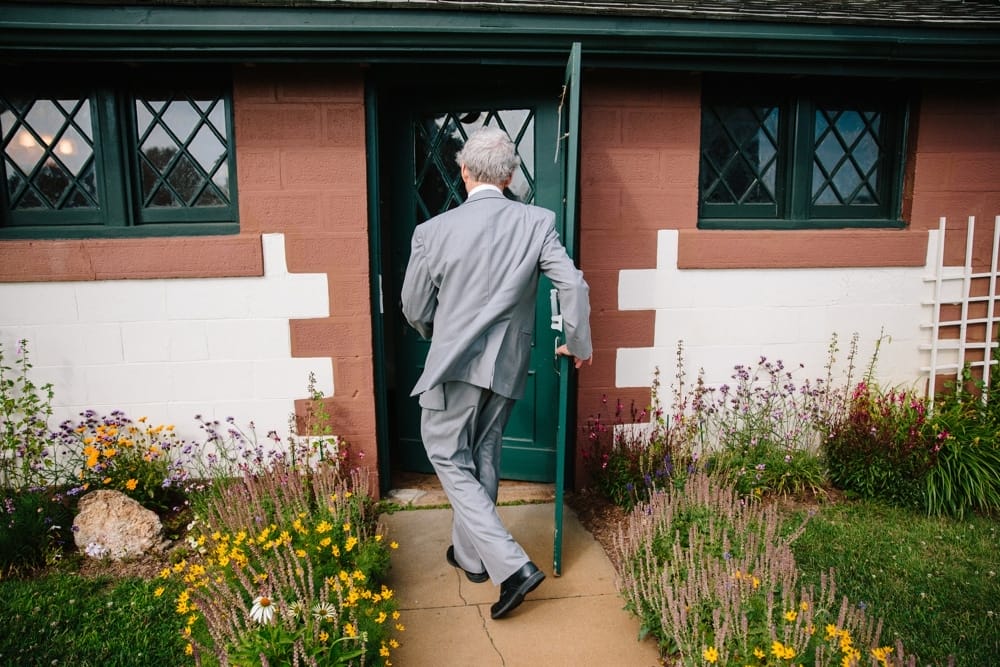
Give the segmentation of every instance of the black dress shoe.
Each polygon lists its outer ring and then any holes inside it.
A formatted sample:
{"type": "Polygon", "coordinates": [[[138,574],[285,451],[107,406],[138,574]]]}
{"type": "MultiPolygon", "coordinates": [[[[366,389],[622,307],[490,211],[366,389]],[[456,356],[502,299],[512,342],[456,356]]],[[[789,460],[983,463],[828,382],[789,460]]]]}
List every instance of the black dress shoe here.
{"type": "Polygon", "coordinates": [[[533,562],[529,561],[501,584],[500,600],[491,606],[491,618],[498,619],[505,615],[521,604],[527,594],[536,588],[545,579],[545,574],[538,569],[533,562]]]}
{"type": "Polygon", "coordinates": [[[488,573],[484,572],[480,573],[474,573],[464,570],[457,562],[454,556],[454,548],[451,544],[446,551],[446,560],[450,565],[463,571],[468,579],[469,580],[474,583],[481,583],[487,581],[489,577],[488,573]]]}

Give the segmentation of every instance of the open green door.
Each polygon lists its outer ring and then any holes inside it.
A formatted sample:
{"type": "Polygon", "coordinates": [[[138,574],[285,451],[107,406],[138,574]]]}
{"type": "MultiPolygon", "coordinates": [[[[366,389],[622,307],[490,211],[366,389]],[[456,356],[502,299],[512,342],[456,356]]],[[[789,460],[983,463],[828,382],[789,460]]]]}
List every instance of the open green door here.
{"type": "MultiPolygon", "coordinates": [[[[455,156],[470,132],[483,125],[501,127],[512,137],[522,162],[506,196],[558,212],[557,231],[563,236],[564,181],[561,161],[555,161],[559,131],[558,71],[539,74],[521,69],[498,71],[476,68],[475,82],[458,86],[412,80],[400,83],[394,80],[383,84],[378,95],[379,204],[377,257],[381,267],[379,300],[386,302],[377,322],[384,333],[380,347],[383,436],[386,442],[386,478],[395,471],[433,473],[420,438],[420,404],[408,394],[421,374],[429,345],[401,317],[399,297],[414,228],[426,220],[461,204],[466,196],[455,156]]],[[[558,379],[552,359],[553,342],[558,332],[550,330],[549,280],[540,277],[534,338],[525,396],[516,403],[503,438],[500,478],[550,483],[555,481],[558,379]]],[[[469,79],[456,71],[455,80],[469,79]]],[[[447,79],[441,71],[435,78],[447,79]]]]}
{"type": "MultiPolygon", "coordinates": [[[[576,252],[577,187],[579,154],[581,51],[581,43],[575,42],[572,46],[566,69],[559,110],[559,127],[555,159],[564,161],[563,201],[564,215],[563,242],[571,256],[576,252]]],[[[553,569],[554,576],[561,576],[562,564],[563,513],[566,456],[568,396],[570,372],[570,365],[567,358],[563,357],[558,360],[559,376],[559,402],[556,441],[556,465],[553,569]]],[[[553,312],[553,329],[557,326],[561,329],[561,321],[553,312]]]]}

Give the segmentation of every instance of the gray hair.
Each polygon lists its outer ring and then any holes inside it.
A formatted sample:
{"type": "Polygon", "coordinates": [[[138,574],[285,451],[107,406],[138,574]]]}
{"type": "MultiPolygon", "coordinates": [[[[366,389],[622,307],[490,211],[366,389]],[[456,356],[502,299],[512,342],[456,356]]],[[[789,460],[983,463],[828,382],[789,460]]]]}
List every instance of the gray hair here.
{"type": "Polygon", "coordinates": [[[456,161],[467,168],[472,178],[478,182],[501,186],[510,179],[520,164],[515,145],[504,131],[496,127],[481,127],[470,134],[462,149],[456,154],[456,161]]]}

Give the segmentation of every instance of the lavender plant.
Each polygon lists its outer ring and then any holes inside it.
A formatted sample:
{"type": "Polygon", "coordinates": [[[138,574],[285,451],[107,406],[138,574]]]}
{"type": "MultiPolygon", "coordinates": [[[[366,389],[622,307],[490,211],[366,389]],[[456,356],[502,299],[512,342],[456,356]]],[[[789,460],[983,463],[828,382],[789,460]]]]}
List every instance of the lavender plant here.
{"type": "Polygon", "coordinates": [[[614,545],[621,564],[619,587],[629,609],[640,617],[643,632],[656,636],[667,664],[688,666],[709,664],[770,665],[916,665],[915,657],[906,655],[901,645],[880,645],[881,625],[845,599],[837,602],[833,573],[824,578],[818,591],[798,585],[798,573],[790,544],[803,532],[805,522],[789,535],[782,535],[775,506],[744,502],[734,491],[703,474],[690,475],[682,491],[655,493],[649,501],[634,508],[614,545]]]}

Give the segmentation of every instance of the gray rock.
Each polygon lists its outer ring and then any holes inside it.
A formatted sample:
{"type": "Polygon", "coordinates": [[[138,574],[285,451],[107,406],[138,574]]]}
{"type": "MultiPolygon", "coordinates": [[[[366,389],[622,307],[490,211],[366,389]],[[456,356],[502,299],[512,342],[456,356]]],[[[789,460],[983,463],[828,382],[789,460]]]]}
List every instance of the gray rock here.
{"type": "Polygon", "coordinates": [[[93,558],[109,558],[115,560],[143,555],[151,551],[161,551],[165,545],[162,532],[162,525],[157,515],[123,493],[111,490],[97,490],[82,496],[79,502],[79,510],[73,524],[74,540],[80,551],[93,558]]]}

